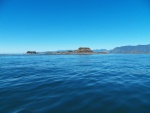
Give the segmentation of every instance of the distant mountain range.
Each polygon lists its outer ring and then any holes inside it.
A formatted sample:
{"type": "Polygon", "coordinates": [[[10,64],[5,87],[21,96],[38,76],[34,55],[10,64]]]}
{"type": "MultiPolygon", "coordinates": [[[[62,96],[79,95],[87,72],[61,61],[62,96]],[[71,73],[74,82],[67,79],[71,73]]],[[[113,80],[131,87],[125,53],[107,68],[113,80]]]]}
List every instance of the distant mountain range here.
{"type": "Polygon", "coordinates": [[[130,46],[125,46],[117,47],[109,51],[109,53],[113,53],[118,54],[116,53],[121,54],[119,53],[126,54],[131,54],[129,53],[134,54],[150,54],[150,44],[148,45],[144,45],[130,46]]]}
{"type": "Polygon", "coordinates": [[[105,49],[94,49],[93,52],[109,52],[109,50],[105,49]]]}

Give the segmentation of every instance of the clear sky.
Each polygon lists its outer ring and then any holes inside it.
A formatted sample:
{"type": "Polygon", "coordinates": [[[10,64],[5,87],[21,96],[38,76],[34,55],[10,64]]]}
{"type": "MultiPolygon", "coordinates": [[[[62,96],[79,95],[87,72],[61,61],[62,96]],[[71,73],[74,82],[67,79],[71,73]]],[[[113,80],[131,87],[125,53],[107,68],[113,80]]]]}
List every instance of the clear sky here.
{"type": "Polygon", "coordinates": [[[89,47],[93,49],[102,49],[100,48],[109,49],[113,49],[114,47],[127,45],[150,44],[150,0],[0,0],[0,53],[23,53],[28,50],[43,51],[57,50],[70,49],[76,49],[79,47],[89,47]]]}

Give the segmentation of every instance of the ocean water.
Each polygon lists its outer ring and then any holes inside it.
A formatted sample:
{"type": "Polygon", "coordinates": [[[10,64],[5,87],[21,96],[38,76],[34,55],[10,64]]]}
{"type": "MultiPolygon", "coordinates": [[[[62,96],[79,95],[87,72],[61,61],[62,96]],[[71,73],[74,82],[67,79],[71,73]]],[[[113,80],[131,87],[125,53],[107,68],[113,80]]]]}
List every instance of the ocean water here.
{"type": "Polygon", "coordinates": [[[1,55],[0,58],[0,113],[150,113],[150,55],[117,55],[109,54],[107,55],[1,55]]]}

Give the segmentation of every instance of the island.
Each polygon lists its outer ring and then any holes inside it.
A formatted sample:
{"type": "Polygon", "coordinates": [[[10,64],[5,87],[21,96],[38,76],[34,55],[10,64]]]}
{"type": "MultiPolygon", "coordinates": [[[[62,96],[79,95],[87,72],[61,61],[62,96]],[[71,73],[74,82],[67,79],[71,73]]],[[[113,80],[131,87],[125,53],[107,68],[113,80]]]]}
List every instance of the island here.
{"type": "MultiPolygon", "coordinates": [[[[64,54],[68,55],[67,54],[73,55],[71,54],[82,54],[80,55],[85,54],[108,54],[108,52],[94,52],[88,47],[80,47],[76,50],[72,50],[64,51],[54,51],[46,52],[42,52],[42,54],[53,55],[66,55],[64,54]]],[[[27,54],[39,54],[39,52],[33,51],[27,51],[27,54]]]]}
{"type": "Polygon", "coordinates": [[[27,51],[27,54],[37,54],[37,52],[35,51],[27,51]]]}

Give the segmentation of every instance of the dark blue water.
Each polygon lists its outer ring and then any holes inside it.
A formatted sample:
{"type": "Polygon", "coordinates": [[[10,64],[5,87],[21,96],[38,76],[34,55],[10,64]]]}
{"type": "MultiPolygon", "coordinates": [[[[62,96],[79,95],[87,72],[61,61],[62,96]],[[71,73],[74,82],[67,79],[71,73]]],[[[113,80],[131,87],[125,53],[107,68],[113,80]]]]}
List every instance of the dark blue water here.
{"type": "Polygon", "coordinates": [[[0,58],[0,113],[150,113],[150,55],[38,55],[1,55],[0,58]]]}

